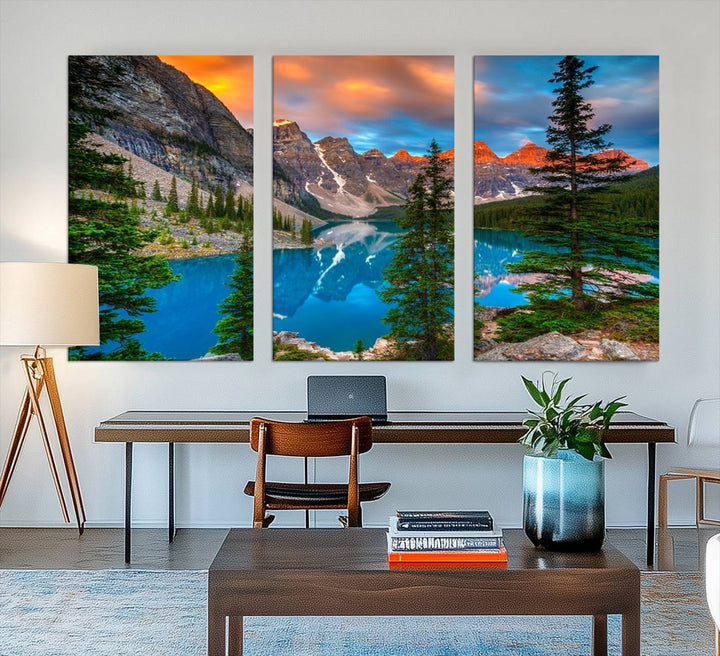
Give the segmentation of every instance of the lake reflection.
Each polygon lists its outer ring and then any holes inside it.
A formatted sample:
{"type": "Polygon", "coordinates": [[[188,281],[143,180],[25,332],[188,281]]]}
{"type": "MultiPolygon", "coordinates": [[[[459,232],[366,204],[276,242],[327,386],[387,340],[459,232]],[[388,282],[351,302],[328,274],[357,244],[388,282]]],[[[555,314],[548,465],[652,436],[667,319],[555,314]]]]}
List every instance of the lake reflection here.
{"type": "MultiPolygon", "coordinates": [[[[529,303],[525,295],[514,291],[521,283],[536,282],[541,278],[540,274],[528,273],[521,274],[508,272],[507,265],[522,260],[522,251],[537,250],[548,250],[548,247],[538,243],[518,232],[505,230],[474,229],[474,250],[475,300],[482,305],[490,307],[516,307],[529,303]]],[[[653,267],[647,275],[639,276],[640,280],[659,283],[659,272],[657,267],[653,267]]],[[[657,240],[645,239],[648,243],[657,247],[657,240]]]]}
{"type": "Polygon", "coordinates": [[[376,339],[388,332],[388,326],[381,321],[389,308],[379,298],[376,292],[383,285],[382,272],[392,259],[392,246],[401,231],[395,222],[388,221],[366,222],[354,221],[328,224],[314,233],[316,243],[324,245],[315,248],[275,250],[273,254],[274,261],[273,300],[273,330],[297,332],[304,338],[336,351],[353,350],[358,339],[362,340],[366,348],[372,347],[376,339]]]}

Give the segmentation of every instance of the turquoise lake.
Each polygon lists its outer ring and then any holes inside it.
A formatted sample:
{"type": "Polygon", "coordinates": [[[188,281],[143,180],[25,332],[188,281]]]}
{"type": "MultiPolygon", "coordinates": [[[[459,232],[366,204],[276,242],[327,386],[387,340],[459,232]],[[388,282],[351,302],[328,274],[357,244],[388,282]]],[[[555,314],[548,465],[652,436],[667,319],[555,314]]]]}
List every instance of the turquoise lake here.
{"type": "Polygon", "coordinates": [[[276,250],[273,254],[273,330],[297,332],[304,338],[336,351],[352,350],[359,339],[367,349],[372,347],[376,339],[389,331],[382,320],[389,307],[380,301],[377,292],[383,285],[382,272],[392,259],[393,245],[400,231],[394,221],[361,222],[330,223],[313,234],[327,245],[319,249],[276,250]]]}
{"type": "MultiPolygon", "coordinates": [[[[382,272],[392,258],[393,244],[401,230],[391,221],[330,223],[314,233],[326,244],[323,248],[278,250],[273,251],[273,330],[297,332],[304,338],[337,351],[352,350],[359,338],[367,349],[389,329],[382,321],[388,308],[376,294],[383,284],[382,272]]],[[[217,341],[212,331],[220,317],[217,308],[230,292],[226,284],[234,268],[233,255],[170,261],[171,268],[183,278],[161,289],[147,291],[157,302],[157,312],[142,315],[147,331],[136,336],[145,349],[175,360],[188,360],[204,356],[217,341]]],[[[511,307],[526,304],[526,298],[511,291],[529,275],[508,274],[506,264],[520,260],[522,251],[538,247],[532,241],[513,231],[474,230],[475,299],[484,306],[511,307]]],[[[657,282],[658,271],[653,271],[652,280],[657,282]]]]}

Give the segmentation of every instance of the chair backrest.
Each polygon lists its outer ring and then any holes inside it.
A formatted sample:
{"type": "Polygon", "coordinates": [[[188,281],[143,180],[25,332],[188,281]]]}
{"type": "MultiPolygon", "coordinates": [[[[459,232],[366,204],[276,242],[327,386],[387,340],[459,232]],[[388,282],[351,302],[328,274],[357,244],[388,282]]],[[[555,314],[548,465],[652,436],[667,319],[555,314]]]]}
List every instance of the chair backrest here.
{"type": "Polygon", "coordinates": [[[711,446],[720,447],[720,398],[702,398],[695,401],[691,410],[688,425],[688,446],[711,446]]]}
{"type": "Polygon", "coordinates": [[[305,457],[347,456],[351,454],[353,425],[357,427],[358,435],[358,453],[364,453],[372,447],[372,424],[369,417],[360,417],[344,420],[324,422],[290,423],[255,417],[250,422],[250,444],[253,450],[258,451],[260,429],[264,425],[266,454],[305,457]]]}

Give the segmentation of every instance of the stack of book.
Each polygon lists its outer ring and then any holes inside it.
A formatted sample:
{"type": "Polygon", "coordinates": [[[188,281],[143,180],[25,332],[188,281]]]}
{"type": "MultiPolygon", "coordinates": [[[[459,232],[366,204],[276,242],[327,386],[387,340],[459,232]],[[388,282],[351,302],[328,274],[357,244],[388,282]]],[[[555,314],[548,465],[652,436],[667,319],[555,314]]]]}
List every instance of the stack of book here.
{"type": "Polygon", "coordinates": [[[500,529],[495,528],[492,517],[488,511],[398,511],[396,516],[390,518],[388,537],[388,552],[390,565],[414,564],[420,566],[506,566],[507,554],[500,529]]]}

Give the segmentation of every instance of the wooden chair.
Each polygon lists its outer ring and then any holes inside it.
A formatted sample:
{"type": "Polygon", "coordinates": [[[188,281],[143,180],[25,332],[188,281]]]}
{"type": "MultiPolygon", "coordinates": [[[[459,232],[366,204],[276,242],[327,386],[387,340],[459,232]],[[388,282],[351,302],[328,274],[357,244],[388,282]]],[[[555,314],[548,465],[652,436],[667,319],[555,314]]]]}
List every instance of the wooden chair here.
{"type": "Polygon", "coordinates": [[[358,483],[358,457],[372,447],[372,425],[369,417],[358,417],[353,419],[313,423],[289,423],[260,418],[252,418],[250,426],[250,442],[252,449],[258,453],[256,480],[247,483],[243,493],[254,497],[253,524],[254,528],[267,527],[274,520],[274,515],[266,515],[266,510],[295,509],[347,509],[347,526],[362,526],[361,503],[380,499],[390,487],[390,483],[358,483]],[[266,464],[268,455],[304,457],[316,457],[349,456],[349,475],[347,484],[296,483],[266,482],[266,464]]]}
{"type": "MultiPolygon", "coordinates": [[[[720,484],[720,469],[709,469],[686,468],[678,467],[659,476],[658,507],[658,528],[667,527],[667,485],[669,481],[678,480],[694,480],[696,489],[696,525],[711,525],[720,526],[720,520],[706,517],[705,512],[705,484],[720,484]]],[[[717,458],[720,453],[720,399],[716,398],[696,399],[691,410],[688,425],[688,446],[702,445],[712,447],[711,458],[714,464],[720,462],[717,458]]]]}
{"type": "Polygon", "coordinates": [[[709,483],[720,484],[720,471],[689,468],[676,468],[661,475],[659,479],[658,510],[658,528],[667,527],[667,482],[674,480],[694,480],[696,491],[696,525],[711,525],[720,526],[720,520],[705,517],[705,503],[704,499],[705,485],[709,483]]]}

